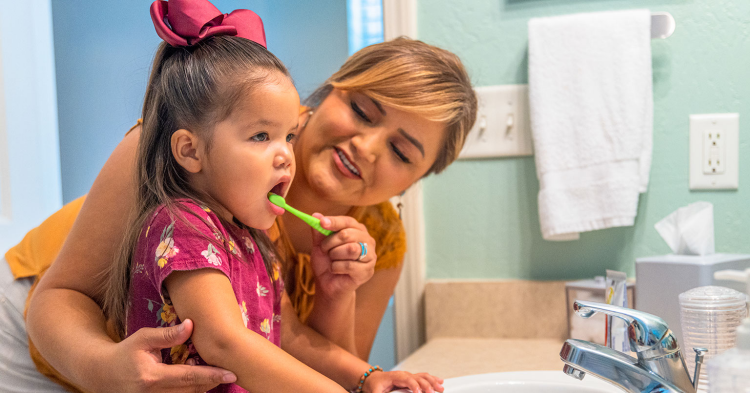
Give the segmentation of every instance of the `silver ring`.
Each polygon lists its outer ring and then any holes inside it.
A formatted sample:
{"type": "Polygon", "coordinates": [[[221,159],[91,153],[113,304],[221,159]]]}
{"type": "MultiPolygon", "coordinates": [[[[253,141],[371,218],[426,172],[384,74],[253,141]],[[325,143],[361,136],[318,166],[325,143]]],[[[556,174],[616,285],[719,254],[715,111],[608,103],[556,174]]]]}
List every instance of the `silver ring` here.
{"type": "Polygon", "coordinates": [[[357,260],[360,261],[366,256],[368,251],[367,248],[367,243],[359,242],[359,244],[361,247],[361,253],[357,260]]]}

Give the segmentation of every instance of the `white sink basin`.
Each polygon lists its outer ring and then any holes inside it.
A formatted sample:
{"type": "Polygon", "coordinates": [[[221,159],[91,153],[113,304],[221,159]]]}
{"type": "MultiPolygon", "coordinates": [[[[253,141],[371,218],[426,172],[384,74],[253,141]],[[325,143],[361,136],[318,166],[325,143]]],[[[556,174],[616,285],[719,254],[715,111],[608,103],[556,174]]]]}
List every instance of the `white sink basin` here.
{"type": "MultiPolygon", "coordinates": [[[[474,375],[446,379],[443,385],[446,393],[529,393],[533,392],[544,393],[623,393],[620,389],[591,375],[587,375],[582,381],[566,375],[561,371],[524,371],[520,372],[494,373],[474,375]]],[[[409,390],[398,390],[394,392],[409,392],[409,390]]]]}

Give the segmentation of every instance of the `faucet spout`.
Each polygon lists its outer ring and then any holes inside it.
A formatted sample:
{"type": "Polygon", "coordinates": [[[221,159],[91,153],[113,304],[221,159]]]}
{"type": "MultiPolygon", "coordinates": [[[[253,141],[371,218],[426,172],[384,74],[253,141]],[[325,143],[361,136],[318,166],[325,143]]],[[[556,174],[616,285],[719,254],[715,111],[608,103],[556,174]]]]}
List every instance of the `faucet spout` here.
{"type": "Polygon", "coordinates": [[[673,384],[642,366],[637,359],[631,357],[606,347],[585,341],[573,339],[569,339],[564,344],[560,353],[561,360],[565,363],[564,372],[576,378],[581,379],[587,374],[592,374],[628,392],[635,393],[694,393],[694,390],[686,391],[673,384]]]}

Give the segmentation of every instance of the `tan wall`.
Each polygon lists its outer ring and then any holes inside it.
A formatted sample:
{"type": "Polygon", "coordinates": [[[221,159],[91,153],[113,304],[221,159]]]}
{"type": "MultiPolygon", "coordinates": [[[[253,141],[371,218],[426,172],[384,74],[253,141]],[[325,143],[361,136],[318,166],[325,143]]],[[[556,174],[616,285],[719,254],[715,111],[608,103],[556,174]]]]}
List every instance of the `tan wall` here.
{"type": "Polygon", "coordinates": [[[488,338],[547,338],[563,340],[567,337],[568,329],[565,299],[565,281],[529,281],[519,280],[497,281],[455,281],[433,280],[426,283],[425,294],[426,336],[428,341],[440,337],[488,338]]]}

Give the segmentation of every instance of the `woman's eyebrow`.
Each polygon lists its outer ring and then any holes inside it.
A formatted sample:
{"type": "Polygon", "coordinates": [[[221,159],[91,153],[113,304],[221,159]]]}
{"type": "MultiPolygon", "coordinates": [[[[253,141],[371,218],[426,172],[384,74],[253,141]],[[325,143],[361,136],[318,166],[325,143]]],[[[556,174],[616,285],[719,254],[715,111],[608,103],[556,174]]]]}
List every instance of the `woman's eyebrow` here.
{"type": "Polygon", "coordinates": [[[371,98],[370,99],[382,115],[386,115],[386,113],[384,109],[379,102],[371,98]]]}
{"type": "Polygon", "coordinates": [[[404,130],[401,128],[399,128],[398,131],[421,152],[421,153],[424,158],[425,154],[424,149],[422,144],[415,138],[409,134],[404,130]]]}

